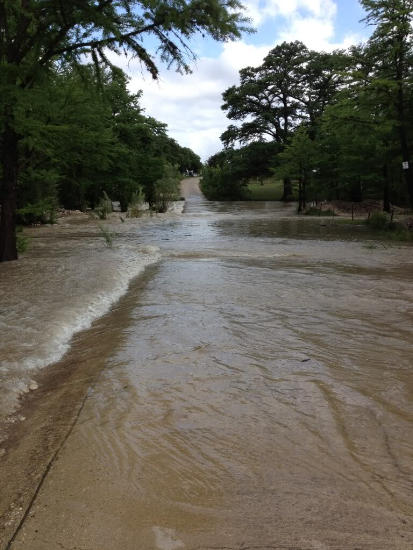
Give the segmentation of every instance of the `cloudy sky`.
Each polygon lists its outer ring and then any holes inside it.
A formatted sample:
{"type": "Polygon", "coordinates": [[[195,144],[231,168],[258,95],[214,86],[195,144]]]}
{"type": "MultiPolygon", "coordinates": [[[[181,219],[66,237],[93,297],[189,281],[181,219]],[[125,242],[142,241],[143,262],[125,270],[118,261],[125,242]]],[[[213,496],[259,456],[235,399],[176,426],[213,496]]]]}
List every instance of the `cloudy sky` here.
{"type": "Polygon", "coordinates": [[[242,67],[259,65],[270,49],[284,41],[300,40],[313,50],[328,50],[348,46],[366,39],[370,29],[360,22],[364,15],[357,0],[245,0],[244,4],[257,32],[243,37],[240,41],[220,44],[207,40],[196,39],[192,44],[198,58],[192,74],[183,76],[171,70],[162,69],[159,82],[152,81],[150,75],[143,75],[140,69],[132,63],[124,67],[131,77],[130,86],[131,91],[143,90],[142,104],[147,114],[167,123],[169,134],[183,146],[191,147],[204,160],[222,148],[219,137],[230,123],[221,109],[222,93],[230,86],[238,83],[238,72],[242,67]]]}

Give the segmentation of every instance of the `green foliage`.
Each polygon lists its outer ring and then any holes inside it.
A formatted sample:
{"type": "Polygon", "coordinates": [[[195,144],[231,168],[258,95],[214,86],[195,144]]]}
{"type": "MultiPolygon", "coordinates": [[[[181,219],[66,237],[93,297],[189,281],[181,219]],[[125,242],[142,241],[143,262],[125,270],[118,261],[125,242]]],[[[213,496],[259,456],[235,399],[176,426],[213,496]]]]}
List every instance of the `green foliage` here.
{"type": "Polygon", "coordinates": [[[190,148],[177,146],[177,149],[175,155],[175,159],[170,159],[169,162],[174,161],[178,167],[181,174],[196,174],[200,172],[202,168],[202,163],[200,157],[194,153],[190,148]]]}
{"type": "Polygon", "coordinates": [[[282,195],[283,191],[283,183],[279,180],[274,180],[272,177],[267,179],[263,179],[258,182],[254,182],[250,181],[248,184],[248,200],[259,201],[277,201],[281,200],[282,195]]]}
{"type": "Polygon", "coordinates": [[[343,83],[343,79],[339,72],[348,64],[348,57],[343,52],[323,53],[308,50],[303,43],[297,41],[289,43],[285,42],[272,49],[265,58],[263,64],[258,67],[246,67],[240,71],[240,85],[231,87],[224,92],[222,109],[226,111],[229,119],[243,122],[240,126],[231,125],[221,137],[226,146],[238,143],[244,144],[259,139],[271,139],[280,144],[286,143],[292,132],[305,120],[314,126],[316,121],[322,114],[325,107],[343,83]]]}
{"type": "Polygon", "coordinates": [[[283,151],[278,155],[279,167],[274,170],[278,175],[284,178],[295,178],[298,182],[298,212],[302,212],[305,207],[311,184],[313,183],[313,175],[317,170],[318,156],[317,145],[314,139],[310,138],[309,132],[307,127],[301,126],[295,132],[283,151]]]}
{"type": "Polygon", "coordinates": [[[167,212],[168,208],[171,203],[179,198],[179,191],[180,175],[178,170],[173,166],[168,163],[165,163],[162,177],[155,182],[154,187],[154,194],[153,209],[160,213],[167,212]]]}
{"type": "Polygon", "coordinates": [[[393,148],[393,157],[397,157],[399,170],[402,161],[407,164],[407,168],[402,170],[402,175],[405,185],[405,191],[409,198],[410,206],[413,206],[413,198],[412,129],[413,113],[412,109],[413,95],[412,80],[413,58],[413,0],[360,0],[367,14],[366,21],[375,27],[366,51],[370,62],[369,80],[363,81],[364,87],[369,93],[372,111],[383,113],[385,119],[391,123],[392,127],[387,137],[385,144],[386,149],[393,148]]]}
{"type": "Polygon", "coordinates": [[[130,202],[128,206],[128,217],[139,217],[142,213],[142,206],[145,200],[145,196],[142,187],[138,187],[137,191],[132,194],[130,202]]]}
{"type": "Polygon", "coordinates": [[[17,250],[19,254],[24,253],[28,248],[30,240],[27,236],[23,235],[23,234],[17,227],[16,238],[17,246],[17,250]]]}
{"type": "Polygon", "coordinates": [[[275,142],[259,142],[251,143],[239,149],[228,148],[212,156],[208,159],[206,168],[204,168],[201,188],[206,196],[215,200],[221,198],[225,200],[243,200],[249,197],[248,184],[252,178],[262,179],[270,176],[272,172],[271,166],[275,161],[276,156],[281,147],[275,142]]]}
{"type": "MultiPolygon", "coordinates": [[[[223,108],[236,125],[230,125],[221,137],[225,146],[242,145],[260,140],[269,140],[280,147],[271,160],[274,173],[285,181],[284,195],[291,191],[286,183],[292,179],[298,182],[299,211],[304,211],[308,200],[345,200],[355,202],[373,198],[382,200],[386,211],[391,211],[391,204],[413,204],[413,0],[361,0],[367,14],[366,21],[375,27],[370,40],[364,45],[351,47],[347,52],[339,51],[328,53],[310,51],[300,42],[283,43],[271,50],[259,67],[245,67],[240,72],[240,84],[229,88],[223,95],[223,108]]],[[[228,157],[227,149],[211,158],[218,165],[228,157]]],[[[239,171],[237,163],[232,162],[229,170],[231,178],[239,171]]],[[[239,152],[232,150],[232,158],[242,159],[240,146],[239,152]]]]}
{"type": "Polygon", "coordinates": [[[19,218],[20,223],[42,223],[51,221],[49,216],[45,216],[38,204],[59,204],[64,208],[85,210],[92,207],[99,218],[105,219],[110,210],[109,199],[102,199],[106,191],[114,201],[120,201],[121,211],[126,211],[137,195],[144,193],[150,202],[154,201],[155,182],[162,178],[165,162],[177,163],[180,172],[199,168],[199,157],[189,149],[182,147],[167,135],[166,125],[152,118],[143,115],[139,103],[140,95],[128,92],[126,76],[120,70],[102,71],[99,82],[91,66],[83,66],[80,72],[67,68],[62,71],[51,72],[46,82],[32,89],[32,94],[20,103],[19,130],[25,137],[19,144],[25,159],[19,174],[19,206],[27,219],[19,218]],[[35,204],[35,215],[30,214],[35,204]]]}
{"type": "Polygon", "coordinates": [[[46,200],[42,200],[34,204],[28,203],[24,207],[17,210],[17,223],[23,225],[52,224],[56,223],[56,210],[54,204],[46,200]]]}
{"type": "Polygon", "coordinates": [[[159,70],[150,51],[142,42],[145,37],[151,36],[155,42],[154,49],[160,53],[159,58],[168,65],[174,64],[180,71],[189,71],[188,58],[194,57],[187,40],[196,33],[207,34],[218,40],[237,39],[243,30],[248,30],[248,22],[240,13],[241,4],[236,0],[230,0],[225,3],[219,0],[207,0],[201,4],[193,0],[183,3],[151,2],[144,0],[109,0],[96,2],[92,0],[58,2],[51,0],[33,0],[29,2],[6,2],[2,10],[0,40],[0,47],[8,79],[19,80],[26,85],[34,78],[39,78],[41,68],[48,66],[52,59],[61,59],[66,62],[78,62],[88,53],[96,63],[109,64],[107,50],[121,55],[126,49],[137,57],[153,77],[157,77],[159,70]]]}
{"type": "MultiPolygon", "coordinates": [[[[242,7],[238,0],[215,0],[175,2],[140,0],[67,0],[63,2],[48,0],[10,1],[0,1],[0,159],[0,204],[3,223],[0,235],[0,261],[16,259],[14,217],[16,201],[20,208],[43,199],[58,199],[66,206],[83,209],[96,206],[104,189],[125,208],[138,184],[143,185],[150,201],[158,175],[153,168],[156,159],[170,160],[177,148],[172,139],[157,134],[148,118],[140,116],[137,99],[126,92],[125,79],[120,71],[113,71],[109,83],[105,69],[113,67],[108,57],[129,52],[156,79],[159,72],[157,60],[182,72],[190,72],[190,63],[195,57],[188,41],[195,35],[208,35],[219,41],[238,38],[242,31],[249,31],[249,22],[241,13],[242,7]],[[152,175],[145,181],[146,173],[137,182],[137,169],[141,155],[152,158],[145,168],[152,175]],[[43,185],[39,176],[40,166],[45,175],[51,170],[47,185],[43,185]],[[93,63],[94,71],[82,65],[88,57],[93,63]],[[36,181],[35,197],[31,198],[30,181],[36,181]],[[98,87],[90,85],[92,80],[98,83],[98,87]],[[108,92],[105,100],[102,87],[108,92]],[[11,210],[13,215],[3,216],[11,210]],[[113,182],[114,173],[118,181],[113,182]]],[[[197,162],[196,158],[179,148],[182,171],[197,162]]]]}
{"type": "MultiPolygon", "coordinates": [[[[284,177],[283,201],[292,199],[291,176],[300,180],[299,191],[300,211],[305,205],[306,190],[313,180],[308,171],[314,169],[315,163],[313,145],[319,122],[327,105],[344,85],[346,80],[343,71],[349,64],[349,55],[339,50],[330,54],[310,51],[300,41],[281,44],[272,49],[259,67],[246,67],[240,71],[240,85],[229,88],[223,95],[224,102],[222,109],[226,110],[228,118],[241,122],[240,126],[231,125],[221,137],[225,146],[249,143],[256,146],[256,140],[271,140],[269,144],[278,145],[270,159],[270,167],[278,170],[276,174],[284,177]],[[289,150],[283,159],[280,153],[286,146],[289,150]]],[[[260,162],[256,166],[256,172],[260,170],[260,162]]],[[[266,175],[261,166],[261,175],[266,175]]]]}
{"type": "Polygon", "coordinates": [[[388,216],[383,212],[373,212],[366,221],[367,224],[372,228],[376,230],[383,230],[387,228],[389,228],[390,222],[390,220],[388,216]]]}
{"type": "Polygon", "coordinates": [[[205,167],[203,170],[200,188],[204,195],[211,200],[241,200],[247,198],[248,194],[247,184],[246,180],[239,180],[234,174],[229,165],[223,165],[225,166],[211,167],[205,167]]]}
{"type": "Polygon", "coordinates": [[[413,231],[401,227],[397,227],[392,230],[388,232],[387,233],[386,237],[390,239],[390,240],[402,242],[413,242],[413,231]]]}
{"type": "Polygon", "coordinates": [[[317,159],[318,155],[316,142],[310,138],[307,127],[301,126],[295,132],[282,152],[277,156],[280,164],[278,169],[274,169],[276,173],[283,177],[287,176],[293,178],[306,177],[317,165],[317,159]]]}
{"type": "Polygon", "coordinates": [[[112,248],[113,246],[113,242],[115,234],[112,232],[107,228],[100,224],[98,226],[101,234],[105,241],[107,247],[112,248]]]}
{"type": "Polygon", "coordinates": [[[99,219],[103,220],[107,218],[108,214],[109,214],[113,211],[112,206],[112,202],[108,196],[106,192],[103,192],[103,195],[99,202],[94,211],[97,215],[99,219]]]}
{"type": "Polygon", "coordinates": [[[383,239],[396,241],[407,242],[413,241],[413,231],[401,222],[394,222],[389,215],[383,212],[373,212],[365,222],[368,227],[381,235],[383,239]]]}

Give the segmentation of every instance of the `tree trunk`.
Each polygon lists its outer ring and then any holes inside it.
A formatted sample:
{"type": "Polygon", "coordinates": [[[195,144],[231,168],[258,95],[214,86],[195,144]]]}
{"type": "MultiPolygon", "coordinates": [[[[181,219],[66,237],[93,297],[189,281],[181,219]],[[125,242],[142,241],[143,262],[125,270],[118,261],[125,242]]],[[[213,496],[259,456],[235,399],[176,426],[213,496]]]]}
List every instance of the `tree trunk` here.
{"type": "Polygon", "coordinates": [[[286,202],[291,200],[292,196],[292,186],[290,178],[286,177],[283,181],[283,194],[281,200],[282,201],[286,202]]]}
{"type": "Polygon", "coordinates": [[[302,177],[300,176],[298,183],[298,213],[301,213],[303,210],[303,190],[302,177]]]}
{"type": "Polygon", "coordinates": [[[403,172],[409,198],[410,205],[413,209],[413,171],[410,160],[410,155],[407,134],[405,110],[404,89],[403,69],[404,61],[403,48],[397,54],[401,56],[396,59],[396,79],[398,87],[396,107],[398,116],[399,136],[401,150],[403,163],[406,163],[406,169],[403,165],[403,172]]]}
{"type": "Polygon", "coordinates": [[[303,176],[302,185],[302,206],[303,210],[305,210],[307,206],[307,176],[306,171],[303,176]]]}
{"type": "Polygon", "coordinates": [[[361,176],[359,175],[358,175],[356,180],[352,182],[350,193],[351,193],[351,197],[350,197],[352,202],[362,202],[363,198],[363,192],[361,180],[361,176]]]}
{"type": "Polygon", "coordinates": [[[399,132],[403,163],[407,163],[407,168],[403,168],[403,173],[409,197],[410,207],[413,208],[413,171],[412,164],[410,160],[409,150],[408,146],[406,129],[404,123],[400,123],[399,132]]]}
{"type": "Polygon", "coordinates": [[[2,177],[0,184],[0,204],[1,208],[0,219],[0,261],[8,261],[17,259],[16,233],[16,205],[17,183],[18,161],[18,137],[12,128],[6,124],[1,141],[1,162],[3,170],[2,177]]]}
{"type": "Polygon", "coordinates": [[[391,212],[390,199],[390,188],[389,181],[388,168],[387,164],[383,164],[383,177],[384,181],[383,190],[383,211],[389,213],[391,212]]]}

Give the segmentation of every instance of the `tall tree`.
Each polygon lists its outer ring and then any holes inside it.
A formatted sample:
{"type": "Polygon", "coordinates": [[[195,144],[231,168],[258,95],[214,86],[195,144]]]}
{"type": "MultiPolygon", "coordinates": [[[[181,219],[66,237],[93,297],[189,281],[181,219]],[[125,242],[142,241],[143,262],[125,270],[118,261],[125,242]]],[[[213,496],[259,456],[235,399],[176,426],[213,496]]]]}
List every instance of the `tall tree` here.
{"type": "MultiPolygon", "coordinates": [[[[244,144],[257,139],[273,140],[282,145],[286,145],[294,130],[306,121],[312,129],[310,133],[314,135],[316,122],[322,114],[326,106],[344,80],[341,73],[347,62],[347,56],[339,51],[328,54],[308,50],[303,43],[296,41],[289,43],[285,42],[272,49],[265,58],[263,64],[256,68],[248,67],[240,71],[240,85],[229,88],[223,95],[224,102],[222,109],[227,111],[227,118],[243,122],[240,126],[232,125],[220,136],[225,146],[232,145],[237,142],[244,144]]],[[[291,185],[287,176],[284,180],[284,200],[291,194],[291,185]]]]}
{"type": "Polygon", "coordinates": [[[241,4],[236,0],[116,0],[4,0],[0,0],[0,161],[1,165],[0,196],[1,213],[0,226],[0,261],[16,259],[15,219],[21,135],[17,131],[17,110],[21,97],[29,92],[50,64],[62,62],[80,63],[88,55],[97,63],[109,64],[108,52],[121,53],[127,49],[148,69],[155,79],[158,74],[158,64],[144,43],[144,39],[150,36],[156,40],[161,61],[169,65],[175,64],[180,71],[188,71],[190,60],[194,57],[188,42],[192,35],[198,32],[209,35],[218,40],[232,39],[238,37],[246,22],[240,13],[241,4]]]}
{"type": "Polygon", "coordinates": [[[277,171],[281,175],[293,177],[298,180],[298,213],[301,213],[306,208],[307,198],[307,188],[311,178],[312,172],[317,164],[317,154],[315,141],[310,138],[306,127],[302,126],[297,129],[292,138],[284,150],[279,154],[280,166],[277,171]]]}
{"type": "Polygon", "coordinates": [[[296,98],[300,105],[301,118],[307,125],[310,137],[314,140],[318,124],[327,106],[333,102],[337,94],[349,80],[348,71],[352,64],[352,56],[348,53],[342,50],[337,50],[332,53],[309,51],[307,56],[304,62],[299,69],[300,75],[300,85],[297,90],[298,94],[296,98]]]}
{"type": "Polygon", "coordinates": [[[260,67],[247,67],[240,70],[240,85],[231,87],[223,93],[224,103],[221,108],[227,112],[227,117],[232,120],[243,121],[241,126],[231,126],[222,136],[223,143],[227,145],[237,142],[244,144],[255,139],[269,139],[284,143],[295,125],[298,118],[299,103],[296,98],[299,94],[297,89],[301,79],[298,68],[307,60],[308,49],[299,41],[290,43],[285,42],[271,50],[260,67]]]}
{"type": "Polygon", "coordinates": [[[388,90],[388,116],[394,118],[396,122],[401,155],[403,164],[403,171],[411,205],[413,208],[413,169],[411,151],[412,147],[411,142],[412,138],[410,126],[408,119],[408,109],[411,109],[413,81],[413,0],[360,0],[367,13],[366,21],[376,27],[369,41],[370,53],[374,60],[376,81],[384,89],[388,90]]]}
{"type": "MultiPolygon", "coordinates": [[[[325,190],[339,197],[359,201],[370,196],[376,198],[382,197],[385,210],[390,211],[390,179],[393,174],[397,180],[400,173],[400,157],[397,145],[397,122],[394,116],[394,110],[388,107],[392,102],[393,90],[377,76],[377,59],[371,54],[371,45],[360,45],[350,50],[352,60],[347,84],[327,108],[321,122],[318,138],[321,142],[321,148],[325,153],[320,161],[320,176],[330,174],[330,182],[324,181],[325,190]]],[[[400,194],[393,189],[393,199],[400,198],[400,194]]]]}

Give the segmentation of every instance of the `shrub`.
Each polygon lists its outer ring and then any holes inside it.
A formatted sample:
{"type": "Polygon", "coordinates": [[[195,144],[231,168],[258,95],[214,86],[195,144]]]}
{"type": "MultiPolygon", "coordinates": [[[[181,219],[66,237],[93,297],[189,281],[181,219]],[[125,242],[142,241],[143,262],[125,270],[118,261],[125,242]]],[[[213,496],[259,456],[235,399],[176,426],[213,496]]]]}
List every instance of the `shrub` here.
{"type": "Polygon", "coordinates": [[[96,208],[95,209],[95,213],[97,214],[98,218],[102,220],[106,219],[108,214],[112,212],[112,203],[106,192],[104,190],[103,195],[103,196],[100,200],[96,208]]]}
{"type": "Polygon", "coordinates": [[[381,233],[384,238],[396,241],[402,241],[409,242],[413,241],[413,232],[402,222],[392,221],[390,217],[384,212],[375,212],[366,220],[366,224],[373,229],[381,233]]]}
{"type": "Polygon", "coordinates": [[[208,200],[241,200],[246,198],[248,194],[247,181],[237,178],[228,166],[219,167],[207,167],[203,170],[201,182],[201,190],[208,200]]]}
{"type": "Polygon", "coordinates": [[[383,230],[389,228],[389,224],[390,222],[389,218],[387,214],[383,212],[373,212],[369,217],[366,222],[368,225],[374,229],[379,230],[383,230]]]}
{"type": "Polygon", "coordinates": [[[110,232],[110,230],[103,226],[99,224],[98,226],[107,246],[107,247],[112,248],[113,246],[114,233],[110,232]]]}
{"type": "Polygon", "coordinates": [[[27,204],[22,208],[18,209],[16,219],[17,223],[22,225],[45,224],[52,224],[56,223],[56,205],[52,202],[47,200],[43,200],[32,204],[31,202],[27,204]]]}
{"type": "Polygon", "coordinates": [[[154,188],[152,208],[158,212],[163,213],[167,211],[171,202],[179,198],[179,189],[180,175],[178,170],[167,162],[164,167],[164,172],[163,177],[155,182],[154,188]]]}
{"type": "Polygon", "coordinates": [[[16,229],[16,239],[17,251],[19,254],[24,253],[27,249],[29,245],[29,238],[23,235],[21,226],[16,229]]]}
{"type": "Polygon", "coordinates": [[[128,206],[128,217],[139,217],[142,212],[142,206],[145,200],[145,197],[142,186],[138,186],[138,189],[132,194],[130,202],[128,206]]]}

